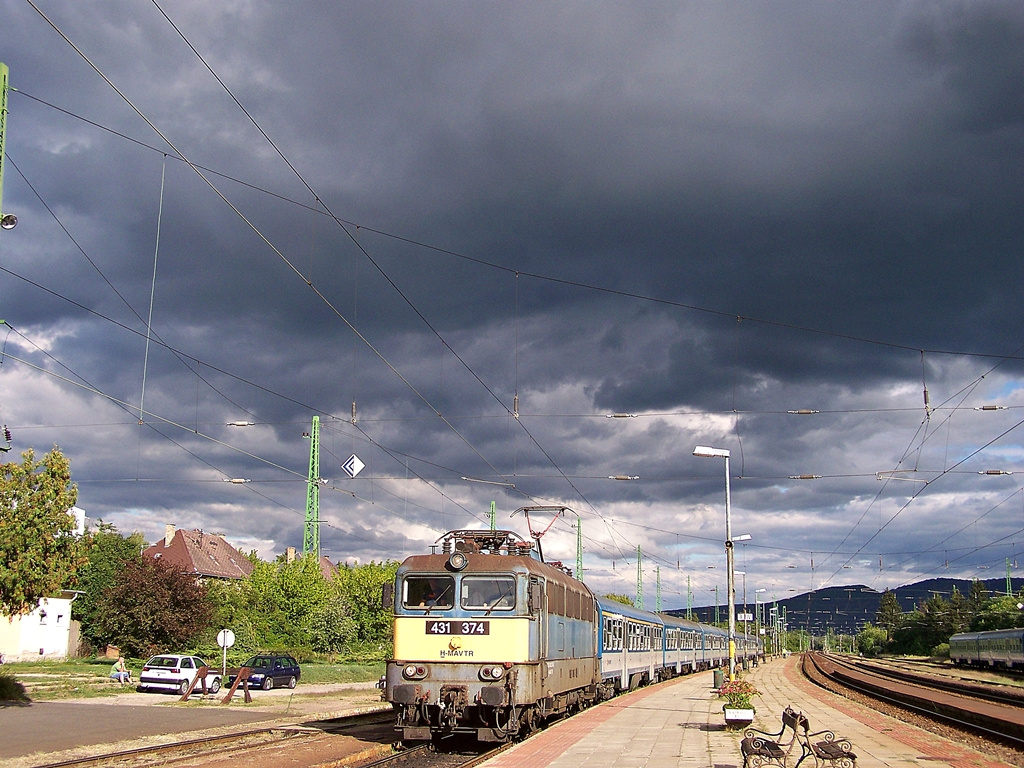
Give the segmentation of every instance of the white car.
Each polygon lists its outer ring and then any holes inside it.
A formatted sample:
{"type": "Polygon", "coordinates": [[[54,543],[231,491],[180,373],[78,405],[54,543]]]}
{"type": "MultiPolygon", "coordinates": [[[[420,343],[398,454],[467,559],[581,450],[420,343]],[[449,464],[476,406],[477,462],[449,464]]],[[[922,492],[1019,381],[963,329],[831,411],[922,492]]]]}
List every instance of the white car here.
{"type": "MultiPolygon", "coordinates": [[[[141,692],[151,690],[171,690],[183,696],[195,678],[200,668],[208,665],[201,658],[193,656],[165,654],[152,657],[145,664],[140,675],[137,690],[141,692]]],[[[217,693],[221,686],[221,674],[211,668],[206,677],[207,692],[217,693]]],[[[203,690],[200,682],[196,689],[203,690]]]]}

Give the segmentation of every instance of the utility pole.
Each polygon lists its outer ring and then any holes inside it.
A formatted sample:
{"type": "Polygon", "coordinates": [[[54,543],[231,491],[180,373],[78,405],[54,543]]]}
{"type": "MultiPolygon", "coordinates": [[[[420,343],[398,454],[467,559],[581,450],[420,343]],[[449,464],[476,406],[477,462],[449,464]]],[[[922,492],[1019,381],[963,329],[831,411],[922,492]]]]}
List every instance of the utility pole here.
{"type": "Polygon", "coordinates": [[[303,554],[314,553],[319,561],[320,555],[319,516],[319,416],[313,415],[310,435],[310,452],[306,511],[304,533],[303,554]]]}
{"type": "Polygon", "coordinates": [[[715,606],[714,615],[715,617],[714,622],[716,626],[720,623],[719,602],[719,589],[717,583],[715,586],[715,606]]]}
{"type": "Polygon", "coordinates": [[[496,502],[492,500],[490,504],[490,513],[489,517],[490,531],[495,533],[496,529],[496,502]]]}

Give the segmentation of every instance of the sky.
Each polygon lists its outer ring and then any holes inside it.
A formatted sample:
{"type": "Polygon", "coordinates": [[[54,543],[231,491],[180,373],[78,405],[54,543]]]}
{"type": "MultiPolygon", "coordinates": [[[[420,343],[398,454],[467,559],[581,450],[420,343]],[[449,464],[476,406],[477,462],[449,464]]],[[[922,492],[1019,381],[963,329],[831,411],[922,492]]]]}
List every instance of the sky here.
{"type": "Polygon", "coordinates": [[[822,587],[859,584],[880,590],[931,577],[993,577],[1024,564],[1024,175],[1024,6],[1017,2],[345,2],[0,0],[0,60],[10,68],[2,208],[19,222],[0,236],[0,419],[13,435],[7,460],[58,446],[68,457],[86,515],[157,540],[167,524],[213,532],[268,559],[303,545],[313,416],[319,417],[321,549],[334,562],[363,563],[424,553],[447,530],[487,526],[493,501],[497,526],[540,539],[545,557],[574,566],[579,525],[586,581],[596,592],[635,596],[639,569],[645,606],[675,609],[726,601],[726,487],[736,556],[737,602],[765,601],[822,587]],[[698,444],[730,451],[727,484],[724,459],[693,456],[698,444]],[[354,479],[341,468],[353,454],[366,466],[354,479]]]}

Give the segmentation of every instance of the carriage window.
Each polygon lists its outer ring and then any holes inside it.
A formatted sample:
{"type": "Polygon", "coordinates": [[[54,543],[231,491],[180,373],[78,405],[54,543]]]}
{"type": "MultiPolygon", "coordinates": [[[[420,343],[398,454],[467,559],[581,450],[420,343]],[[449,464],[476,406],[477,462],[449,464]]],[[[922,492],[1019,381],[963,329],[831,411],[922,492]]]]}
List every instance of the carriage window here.
{"type": "Polygon", "coordinates": [[[451,609],[454,603],[454,578],[450,576],[407,576],[403,583],[403,606],[407,608],[421,608],[451,609]]]}
{"type": "Polygon", "coordinates": [[[468,609],[505,610],[512,610],[515,606],[515,578],[511,576],[468,576],[462,578],[461,587],[461,607],[468,609]]]}

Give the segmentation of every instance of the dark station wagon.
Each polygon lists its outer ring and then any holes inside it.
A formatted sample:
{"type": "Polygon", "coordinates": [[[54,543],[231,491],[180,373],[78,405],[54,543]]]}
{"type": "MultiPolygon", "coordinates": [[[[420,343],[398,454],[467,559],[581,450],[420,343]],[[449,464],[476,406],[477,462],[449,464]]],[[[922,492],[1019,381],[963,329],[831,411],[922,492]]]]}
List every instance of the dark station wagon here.
{"type": "MultiPolygon", "coordinates": [[[[247,660],[243,666],[252,669],[248,678],[251,685],[260,687],[264,690],[269,690],[275,687],[295,688],[301,674],[299,664],[291,655],[280,653],[261,653],[247,660]]],[[[233,673],[228,675],[228,685],[233,684],[238,673],[233,673]]]]}

